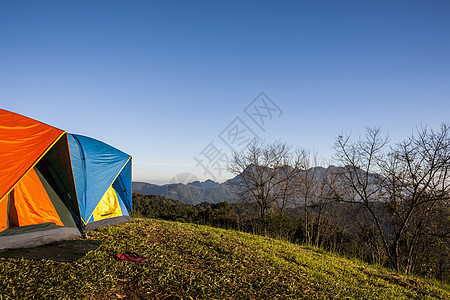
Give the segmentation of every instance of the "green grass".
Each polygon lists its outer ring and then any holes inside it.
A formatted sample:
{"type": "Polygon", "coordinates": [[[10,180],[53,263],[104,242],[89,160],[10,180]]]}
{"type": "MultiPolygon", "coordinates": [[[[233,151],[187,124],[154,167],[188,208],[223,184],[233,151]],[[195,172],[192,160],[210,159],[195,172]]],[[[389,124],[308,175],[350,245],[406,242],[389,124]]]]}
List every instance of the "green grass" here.
{"type": "Polygon", "coordinates": [[[105,241],[97,250],[89,252],[84,258],[72,263],[18,259],[0,259],[0,299],[209,299],[450,299],[450,291],[447,285],[434,285],[424,280],[402,276],[386,270],[343,258],[320,250],[310,249],[285,242],[234,231],[230,231],[195,225],[147,219],[135,219],[133,223],[124,224],[103,228],[90,233],[91,238],[105,241]],[[128,251],[133,251],[149,258],[145,263],[139,263],[115,260],[115,254],[128,251]]]}

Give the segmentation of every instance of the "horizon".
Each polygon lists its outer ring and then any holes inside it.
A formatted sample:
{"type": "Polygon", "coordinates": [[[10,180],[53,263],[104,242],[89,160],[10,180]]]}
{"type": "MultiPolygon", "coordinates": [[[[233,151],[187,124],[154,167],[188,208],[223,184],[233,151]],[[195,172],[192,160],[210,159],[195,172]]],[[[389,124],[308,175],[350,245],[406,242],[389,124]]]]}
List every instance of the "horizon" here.
{"type": "Polygon", "coordinates": [[[69,132],[94,137],[133,156],[133,181],[163,184],[193,179],[223,182],[232,177],[225,168],[233,150],[242,150],[250,138],[257,137],[269,142],[280,141],[318,153],[322,164],[332,164],[333,146],[338,135],[350,135],[354,138],[364,134],[366,127],[381,127],[394,143],[406,139],[420,126],[437,127],[448,120],[450,85],[450,39],[450,1],[385,1],[362,3],[358,1],[263,1],[193,2],[101,1],[89,2],[43,1],[0,2],[0,26],[2,41],[2,55],[0,59],[0,108],[29,117],[69,132]]]}
{"type": "MultiPolygon", "coordinates": [[[[169,182],[165,182],[159,183],[144,181],[138,180],[134,180],[133,178],[132,182],[139,183],[145,183],[160,186],[175,184],[182,184],[186,185],[198,182],[198,183],[202,184],[207,182],[210,181],[214,183],[215,184],[222,184],[229,180],[233,179],[240,175],[233,175],[233,174],[228,178],[223,181],[215,181],[209,178],[202,180],[199,179],[192,174],[188,173],[180,173],[182,174],[177,174],[178,178],[176,177],[169,182]]],[[[311,166],[308,170],[315,168],[322,168],[326,169],[330,167],[340,168],[341,166],[333,164],[328,164],[330,165],[322,166],[324,165],[311,166]]]]}

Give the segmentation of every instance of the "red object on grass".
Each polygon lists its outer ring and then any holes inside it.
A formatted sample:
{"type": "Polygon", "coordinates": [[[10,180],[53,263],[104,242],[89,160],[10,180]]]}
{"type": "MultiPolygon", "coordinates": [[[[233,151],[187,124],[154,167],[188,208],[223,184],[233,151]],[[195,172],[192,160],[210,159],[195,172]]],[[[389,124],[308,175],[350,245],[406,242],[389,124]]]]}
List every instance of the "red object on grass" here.
{"type": "Polygon", "coordinates": [[[118,254],[115,256],[119,259],[131,261],[136,262],[142,262],[148,259],[145,257],[140,256],[134,253],[124,253],[122,254],[118,254]]]}

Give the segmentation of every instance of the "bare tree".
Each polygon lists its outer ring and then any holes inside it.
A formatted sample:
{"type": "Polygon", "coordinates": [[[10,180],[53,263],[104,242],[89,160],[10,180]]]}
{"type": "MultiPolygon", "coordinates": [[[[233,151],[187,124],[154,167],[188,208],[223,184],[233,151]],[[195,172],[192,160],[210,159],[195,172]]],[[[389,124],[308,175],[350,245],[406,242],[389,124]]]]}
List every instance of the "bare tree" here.
{"type": "Polygon", "coordinates": [[[418,129],[417,136],[413,136],[392,148],[389,158],[385,161],[382,167],[382,174],[390,180],[385,182],[385,188],[389,195],[388,207],[392,217],[393,227],[393,253],[396,270],[402,268],[407,273],[411,272],[415,250],[420,238],[426,233],[428,224],[432,223],[434,209],[441,203],[448,200],[450,185],[450,154],[449,125],[443,123],[439,131],[425,128],[418,129]]]}
{"type": "Polygon", "coordinates": [[[295,205],[298,209],[303,211],[303,217],[302,217],[305,240],[307,244],[314,244],[318,246],[321,235],[321,227],[324,216],[323,214],[324,210],[333,196],[330,187],[333,183],[333,179],[332,168],[324,168],[320,166],[319,160],[317,152],[311,152],[304,149],[300,151],[300,155],[304,171],[299,173],[294,183],[297,194],[295,205]]]}
{"type": "Polygon", "coordinates": [[[383,195],[382,182],[383,178],[375,173],[380,170],[379,165],[384,156],[385,150],[389,138],[382,136],[380,128],[367,128],[364,138],[360,138],[356,143],[351,143],[350,136],[345,137],[339,136],[336,141],[335,148],[337,161],[344,166],[345,171],[339,173],[342,186],[337,186],[335,192],[341,202],[347,203],[351,204],[354,209],[364,208],[365,221],[360,224],[361,229],[367,226],[373,227],[374,231],[365,229],[364,231],[367,235],[368,240],[373,244],[374,248],[384,252],[389,256],[390,250],[388,238],[384,229],[382,215],[377,213],[377,206],[383,195]]]}
{"type": "Polygon", "coordinates": [[[352,144],[349,138],[340,136],[336,142],[336,159],[345,166],[345,172],[340,173],[343,187],[336,190],[339,200],[363,208],[364,220],[361,224],[368,239],[375,248],[384,253],[393,267],[398,271],[411,272],[416,246],[426,231],[426,225],[432,218],[438,203],[448,200],[449,186],[450,149],[448,132],[450,127],[444,123],[438,131],[419,129],[416,134],[406,140],[388,149],[388,138],[381,136],[381,129],[368,129],[364,138],[352,144]]]}
{"type": "Polygon", "coordinates": [[[337,181],[338,174],[333,166],[329,166],[328,168],[319,170],[322,171],[318,174],[315,189],[315,194],[310,204],[310,205],[314,212],[313,225],[314,223],[313,239],[314,245],[317,247],[321,247],[323,242],[336,233],[335,230],[337,226],[329,226],[330,218],[334,218],[334,203],[336,199],[334,192],[337,181]]]}
{"type": "Polygon", "coordinates": [[[291,181],[295,178],[301,168],[301,157],[295,154],[291,151],[291,147],[284,143],[276,142],[267,144],[258,139],[254,139],[243,152],[234,152],[232,162],[228,170],[235,175],[239,175],[239,179],[234,182],[241,194],[242,199],[257,203],[258,215],[262,220],[266,220],[268,215],[275,210],[281,212],[285,209],[294,193],[292,189],[291,181]]]}
{"type": "Polygon", "coordinates": [[[317,157],[317,153],[312,154],[309,151],[303,150],[301,154],[304,165],[305,171],[301,173],[299,177],[296,181],[297,185],[298,195],[296,203],[297,208],[299,206],[303,207],[303,224],[305,236],[305,241],[307,244],[311,244],[312,238],[312,217],[310,211],[312,202],[314,198],[316,190],[316,183],[317,179],[316,177],[317,157]]]}

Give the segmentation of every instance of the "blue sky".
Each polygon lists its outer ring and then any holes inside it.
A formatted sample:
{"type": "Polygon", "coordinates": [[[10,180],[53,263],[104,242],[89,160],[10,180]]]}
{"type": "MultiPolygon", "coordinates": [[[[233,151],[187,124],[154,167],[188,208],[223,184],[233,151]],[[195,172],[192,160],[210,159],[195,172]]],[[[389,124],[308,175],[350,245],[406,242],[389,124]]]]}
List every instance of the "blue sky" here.
{"type": "Polygon", "coordinates": [[[450,118],[450,1],[174,1],[109,1],[0,1],[0,107],[31,117],[67,131],[100,139],[128,153],[133,156],[133,179],[156,183],[182,181],[186,178],[203,180],[209,177],[221,182],[231,176],[222,169],[232,149],[238,149],[251,136],[258,136],[270,142],[275,140],[316,151],[325,160],[331,158],[336,135],[351,133],[355,137],[364,132],[365,126],[381,126],[394,142],[408,137],[417,126],[426,125],[435,128],[450,118]],[[241,135],[233,140],[232,131],[241,135]]]}

